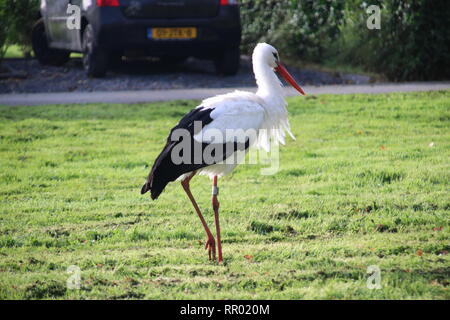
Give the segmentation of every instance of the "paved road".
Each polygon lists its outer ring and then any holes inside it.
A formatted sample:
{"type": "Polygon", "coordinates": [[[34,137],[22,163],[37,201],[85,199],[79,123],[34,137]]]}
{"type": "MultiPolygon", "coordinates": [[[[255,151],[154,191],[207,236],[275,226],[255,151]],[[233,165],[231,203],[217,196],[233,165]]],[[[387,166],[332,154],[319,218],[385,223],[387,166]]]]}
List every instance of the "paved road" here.
{"type": "MultiPolygon", "coordinates": [[[[26,106],[52,104],[74,104],[97,103],[137,103],[161,101],[184,99],[203,99],[215,95],[232,91],[234,89],[256,91],[255,87],[248,87],[244,88],[228,88],[220,89],[214,88],[174,89],[164,90],[132,91],[100,92],[79,92],[57,93],[14,94],[4,94],[0,95],[0,105],[17,106],[26,106]]],[[[450,82],[432,82],[420,83],[413,83],[391,84],[392,83],[368,85],[337,85],[315,86],[305,86],[304,88],[307,94],[335,94],[378,93],[401,92],[446,90],[450,90],[450,82]]],[[[291,96],[298,94],[291,88],[286,88],[286,95],[291,96]]]]}

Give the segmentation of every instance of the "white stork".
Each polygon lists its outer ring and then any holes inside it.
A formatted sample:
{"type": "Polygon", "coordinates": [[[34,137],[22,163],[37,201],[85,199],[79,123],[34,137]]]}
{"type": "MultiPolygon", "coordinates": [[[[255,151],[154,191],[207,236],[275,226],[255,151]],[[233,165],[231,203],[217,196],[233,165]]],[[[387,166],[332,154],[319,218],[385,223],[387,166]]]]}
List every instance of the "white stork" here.
{"type": "Polygon", "coordinates": [[[281,83],[275,73],[276,71],[301,94],[306,95],[302,89],[283,66],[280,61],[277,50],[271,45],[264,43],[259,43],[255,48],[252,56],[254,72],[258,89],[256,93],[237,91],[203,100],[201,104],[184,116],[172,130],[162,151],[156,159],[146,181],[141,190],[141,195],[149,191],[152,199],[156,199],[161,193],[169,182],[179,180],[201,221],[207,236],[205,249],[208,249],[209,260],[216,260],[216,241],[205,220],[190,190],[189,182],[196,173],[210,176],[213,182],[212,197],[212,206],[214,210],[219,264],[223,261],[220,234],[217,178],[231,172],[239,163],[235,161],[227,161],[239,150],[245,153],[252,144],[268,150],[270,137],[284,144],[285,130],[293,138],[287,117],[286,104],[281,83]],[[208,135],[208,131],[220,132],[225,136],[226,131],[239,129],[246,131],[250,129],[258,133],[255,141],[250,143],[247,138],[244,144],[237,141],[223,140],[219,142],[208,135]],[[174,134],[178,129],[188,132],[191,144],[191,149],[180,152],[180,144],[187,141],[174,134]],[[207,161],[199,154],[212,146],[221,146],[220,152],[213,152],[213,161],[207,161]],[[173,156],[177,151],[181,157],[186,156],[189,161],[175,161],[173,156]],[[188,155],[189,151],[193,153],[188,155]]]}

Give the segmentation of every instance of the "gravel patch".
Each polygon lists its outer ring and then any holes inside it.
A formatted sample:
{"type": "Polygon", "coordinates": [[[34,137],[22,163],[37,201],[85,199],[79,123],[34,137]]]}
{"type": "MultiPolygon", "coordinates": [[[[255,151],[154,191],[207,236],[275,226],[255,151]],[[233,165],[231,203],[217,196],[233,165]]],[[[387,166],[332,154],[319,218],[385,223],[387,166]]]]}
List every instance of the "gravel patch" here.
{"type": "MultiPolygon", "coordinates": [[[[50,92],[81,92],[104,91],[184,89],[195,88],[216,88],[239,87],[251,87],[255,85],[250,58],[243,56],[240,70],[237,75],[228,77],[217,75],[212,62],[195,59],[191,58],[179,65],[168,65],[153,61],[126,61],[109,72],[105,77],[100,79],[88,78],[85,73],[80,59],[71,59],[64,67],[41,66],[35,59],[5,59],[2,65],[15,73],[26,74],[24,78],[0,79],[0,93],[27,93],[50,92]]],[[[289,71],[302,85],[358,84],[368,84],[371,78],[364,76],[322,72],[313,70],[293,68],[288,66],[289,71]]]]}

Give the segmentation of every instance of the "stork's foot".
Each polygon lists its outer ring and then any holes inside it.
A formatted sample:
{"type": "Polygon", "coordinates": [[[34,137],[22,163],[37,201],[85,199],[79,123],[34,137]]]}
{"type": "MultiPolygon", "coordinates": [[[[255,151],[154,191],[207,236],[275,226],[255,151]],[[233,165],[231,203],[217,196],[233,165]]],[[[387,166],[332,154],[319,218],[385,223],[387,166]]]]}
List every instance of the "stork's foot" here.
{"type": "Polygon", "coordinates": [[[215,261],[216,259],[216,246],[214,237],[210,236],[212,237],[208,237],[208,238],[205,245],[205,249],[209,250],[208,251],[209,260],[211,261],[215,261]]]}

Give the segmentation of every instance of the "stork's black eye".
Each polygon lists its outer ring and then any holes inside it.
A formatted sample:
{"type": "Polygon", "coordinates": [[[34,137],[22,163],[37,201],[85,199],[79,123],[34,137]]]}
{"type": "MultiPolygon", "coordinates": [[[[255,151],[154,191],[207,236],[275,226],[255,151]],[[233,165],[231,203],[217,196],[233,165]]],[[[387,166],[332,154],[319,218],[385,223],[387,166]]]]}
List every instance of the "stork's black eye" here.
{"type": "Polygon", "coordinates": [[[279,60],[278,53],[274,52],[273,51],[273,55],[278,62],[279,60]]]}

